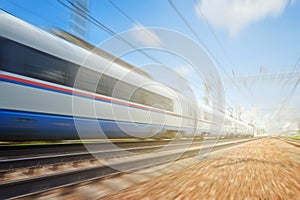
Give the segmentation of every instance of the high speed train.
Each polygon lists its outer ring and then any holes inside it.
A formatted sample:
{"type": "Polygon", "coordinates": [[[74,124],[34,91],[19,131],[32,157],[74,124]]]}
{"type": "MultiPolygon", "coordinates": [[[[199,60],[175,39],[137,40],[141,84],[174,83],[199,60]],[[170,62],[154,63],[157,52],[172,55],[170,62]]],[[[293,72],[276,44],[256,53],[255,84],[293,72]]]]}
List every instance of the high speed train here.
{"type": "MultiPolygon", "coordinates": [[[[114,63],[98,54],[91,52],[84,48],[69,42],[29,24],[3,11],[0,11],[0,131],[0,141],[57,140],[110,138],[134,138],[161,137],[179,132],[185,135],[191,135],[195,130],[195,119],[199,121],[195,132],[202,133],[209,133],[212,120],[212,112],[211,108],[200,107],[198,117],[194,113],[195,108],[193,103],[179,92],[165,85],[155,82],[148,76],[135,70],[127,68],[118,63],[114,63]]],[[[222,129],[223,134],[251,134],[251,126],[225,115],[225,122],[222,129]]]]}
{"type": "MultiPolygon", "coordinates": [[[[220,118],[218,119],[223,119],[223,123],[218,125],[222,125],[222,129],[218,131],[222,137],[236,136],[243,137],[247,136],[248,137],[253,136],[254,132],[254,126],[250,124],[232,117],[231,115],[225,114],[222,110],[215,108],[214,110],[213,108],[203,104],[202,105],[199,101],[198,105],[199,109],[198,120],[198,132],[203,133],[208,133],[213,131],[210,126],[210,124],[215,123],[216,123],[213,116],[218,117],[220,118]]],[[[198,135],[197,133],[193,135],[198,135]]]]}

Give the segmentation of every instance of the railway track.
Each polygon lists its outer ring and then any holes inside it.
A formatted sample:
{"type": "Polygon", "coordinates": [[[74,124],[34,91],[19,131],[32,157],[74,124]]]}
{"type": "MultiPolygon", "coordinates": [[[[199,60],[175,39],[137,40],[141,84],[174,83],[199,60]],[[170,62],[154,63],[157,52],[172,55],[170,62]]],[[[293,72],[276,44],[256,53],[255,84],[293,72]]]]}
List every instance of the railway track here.
{"type": "MultiPolygon", "coordinates": [[[[124,148],[116,148],[107,150],[103,148],[99,150],[89,151],[85,150],[85,151],[70,153],[55,154],[36,156],[26,157],[12,158],[0,160],[0,173],[10,170],[14,170],[24,168],[30,168],[39,167],[47,165],[53,165],[66,163],[71,162],[76,162],[80,161],[93,160],[96,158],[100,158],[102,159],[115,157],[128,156],[132,153],[142,152],[149,151],[153,151],[157,149],[163,148],[166,144],[161,144],[159,145],[152,145],[124,148]]],[[[173,148],[179,148],[183,146],[189,145],[189,143],[183,143],[181,144],[169,144],[168,147],[169,150],[173,148]]],[[[200,143],[202,142],[192,143],[193,146],[202,144],[200,143]]]]}
{"type": "Polygon", "coordinates": [[[94,149],[97,150],[106,149],[110,147],[112,143],[117,146],[121,148],[128,148],[137,146],[149,146],[154,145],[165,144],[169,142],[168,140],[164,140],[160,141],[152,140],[143,141],[137,140],[130,141],[124,140],[125,141],[120,141],[108,143],[107,141],[101,142],[78,143],[70,143],[48,144],[26,145],[22,144],[22,143],[14,145],[0,145],[0,158],[11,158],[20,157],[37,156],[53,154],[61,153],[65,152],[70,153],[81,152],[86,151],[86,148],[94,149]]]}
{"type": "Polygon", "coordinates": [[[296,147],[300,147],[300,141],[299,140],[284,138],[280,138],[281,140],[296,147]]]}
{"type": "MultiPolygon", "coordinates": [[[[86,151],[87,148],[91,149],[100,150],[109,148],[113,144],[120,148],[127,148],[139,146],[150,146],[166,144],[170,143],[171,139],[166,139],[164,140],[131,140],[111,141],[108,143],[107,141],[101,142],[74,143],[47,144],[25,145],[21,143],[13,145],[0,145],[0,159],[21,157],[36,156],[55,154],[64,152],[71,153],[86,151]]],[[[218,139],[221,141],[233,141],[238,138],[231,138],[229,139],[218,139]]],[[[182,142],[189,142],[191,139],[181,139],[182,142]]],[[[196,141],[201,142],[201,139],[197,139],[196,141]]]]}
{"type": "MultiPolygon", "coordinates": [[[[27,196],[55,189],[74,185],[88,181],[105,178],[109,177],[113,175],[120,174],[124,171],[132,171],[158,165],[164,164],[178,159],[182,159],[195,156],[199,153],[199,150],[211,149],[213,147],[209,146],[202,147],[196,146],[198,147],[192,147],[184,152],[177,148],[153,154],[149,153],[146,153],[141,156],[124,159],[118,159],[110,162],[109,166],[105,165],[100,165],[79,169],[47,175],[38,176],[21,180],[14,180],[0,184],[0,188],[1,194],[0,199],[14,198],[27,196]]],[[[255,139],[244,139],[236,141],[221,143],[214,146],[213,151],[221,149],[254,140],[255,139]]]]}
{"type": "MultiPolygon", "coordinates": [[[[151,151],[162,148],[166,145],[168,145],[169,150],[173,148],[179,148],[188,145],[199,145],[203,142],[194,142],[193,144],[189,141],[182,140],[184,141],[173,144],[169,144],[170,141],[127,142],[115,143],[113,149],[111,144],[104,143],[102,144],[96,143],[92,144],[88,144],[88,147],[86,148],[82,145],[59,145],[57,149],[54,148],[58,145],[53,146],[41,146],[42,150],[38,152],[38,146],[25,147],[21,147],[17,147],[18,149],[5,150],[0,150],[0,151],[7,156],[0,158],[0,173],[4,173],[9,170],[15,170],[24,168],[28,168],[32,171],[34,167],[39,167],[47,165],[54,165],[72,162],[91,160],[95,159],[95,155],[98,158],[108,158],[120,156],[127,156],[131,152],[135,153],[140,152],[151,151]],[[88,151],[87,148],[90,149],[93,151],[88,151]]],[[[226,139],[224,140],[219,140],[219,142],[233,141],[237,139],[226,139]]]]}

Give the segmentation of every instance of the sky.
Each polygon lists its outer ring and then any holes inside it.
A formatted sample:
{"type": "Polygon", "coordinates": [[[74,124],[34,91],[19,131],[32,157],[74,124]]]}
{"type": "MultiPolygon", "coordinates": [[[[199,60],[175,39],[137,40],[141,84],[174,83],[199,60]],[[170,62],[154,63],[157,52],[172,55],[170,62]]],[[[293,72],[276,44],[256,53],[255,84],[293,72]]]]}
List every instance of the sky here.
{"type": "MultiPolygon", "coordinates": [[[[153,41],[149,40],[149,35],[159,41],[159,36],[147,29],[151,27],[162,28],[176,31],[185,35],[201,45],[214,61],[223,81],[227,107],[233,108],[237,112],[242,110],[244,119],[263,127],[267,125],[261,121],[282,119],[280,126],[289,126],[288,124],[300,122],[299,109],[300,95],[297,83],[299,77],[300,67],[297,61],[300,56],[300,0],[190,0],[184,1],[176,0],[172,1],[162,0],[133,0],[119,1],[115,0],[107,1],[89,0],[89,14],[115,32],[120,33],[139,27],[144,29],[140,35],[136,35],[135,39],[147,45],[153,45],[153,41]],[[267,78],[263,79],[264,75],[275,74],[290,73],[284,78],[273,79],[267,78]],[[289,78],[292,71],[295,78],[289,78]],[[187,24],[182,19],[179,15],[183,17],[187,24]],[[253,76],[258,78],[248,78],[253,76]]],[[[46,30],[55,27],[70,31],[70,10],[59,1],[69,5],[66,0],[1,0],[0,8],[29,23],[46,30]]],[[[145,50],[149,55],[163,60],[164,64],[172,66],[176,71],[193,80],[193,87],[198,84],[198,89],[203,96],[203,81],[191,76],[191,71],[186,69],[187,63],[171,56],[157,51],[145,50]]],[[[85,39],[96,46],[113,36],[91,23],[88,23],[85,39]]],[[[136,52],[123,58],[135,66],[143,66],[154,61],[136,52]]]]}

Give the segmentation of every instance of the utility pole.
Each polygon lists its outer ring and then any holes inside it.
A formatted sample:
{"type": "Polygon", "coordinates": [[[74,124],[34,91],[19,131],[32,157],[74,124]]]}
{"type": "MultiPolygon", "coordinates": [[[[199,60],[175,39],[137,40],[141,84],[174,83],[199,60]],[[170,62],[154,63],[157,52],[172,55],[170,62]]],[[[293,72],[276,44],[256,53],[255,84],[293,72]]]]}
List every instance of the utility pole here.
{"type": "Polygon", "coordinates": [[[88,6],[89,8],[89,0],[69,0],[68,2],[70,3],[73,8],[73,9],[70,15],[70,30],[72,34],[80,38],[85,40],[87,32],[87,19],[89,11],[88,6]]]}
{"type": "Polygon", "coordinates": [[[208,106],[210,103],[210,90],[209,86],[205,83],[204,84],[204,94],[203,101],[204,99],[204,104],[208,106]]]}

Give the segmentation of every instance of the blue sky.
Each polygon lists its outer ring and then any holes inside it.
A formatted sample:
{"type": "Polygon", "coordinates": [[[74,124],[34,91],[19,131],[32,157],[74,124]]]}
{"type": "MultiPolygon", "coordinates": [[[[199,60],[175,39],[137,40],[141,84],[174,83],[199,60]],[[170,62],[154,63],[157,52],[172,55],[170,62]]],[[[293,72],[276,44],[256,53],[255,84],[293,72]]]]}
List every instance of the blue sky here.
{"type": "MultiPolygon", "coordinates": [[[[290,72],[293,68],[300,55],[300,2],[296,0],[291,1],[285,0],[253,0],[249,1],[241,0],[209,0],[195,1],[191,0],[185,1],[173,0],[174,4],[200,37],[202,44],[217,62],[219,71],[223,78],[225,85],[226,99],[227,103],[233,106],[251,110],[256,109],[269,111],[267,117],[274,115],[294,84],[286,85],[281,82],[272,81],[260,82],[251,86],[243,86],[240,82],[237,89],[229,80],[228,74],[233,79],[233,72],[237,76],[246,76],[252,74],[258,74],[262,71],[266,73],[290,72]]],[[[144,27],[156,27],[172,29],[187,35],[199,42],[179,17],[167,0],[129,0],[123,1],[111,0],[139,24],[144,27]]],[[[70,11],[55,0],[2,0],[0,4],[0,8],[34,25],[44,29],[57,27],[67,30],[69,29],[69,19],[70,11]]],[[[135,24],[126,18],[107,1],[90,0],[90,14],[117,33],[134,28],[135,24]]],[[[111,36],[92,24],[89,24],[86,40],[96,45],[102,42],[111,36]]],[[[127,60],[136,66],[149,62],[146,57],[138,56],[128,56],[127,60]]],[[[299,88],[288,106],[299,110],[299,88]]],[[[153,53],[154,57],[160,55],[153,53]]],[[[179,61],[178,66],[183,65],[179,61]]],[[[176,65],[175,60],[172,64],[176,65]]]]}
{"type": "MultiPolygon", "coordinates": [[[[231,36],[227,29],[212,25],[211,26],[221,44],[222,48],[216,40],[210,29],[205,22],[196,12],[194,1],[181,1],[175,0],[174,3],[183,14],[199,35],[202,41],[209,51],[229,72],[233,70],[242,74],[259,72],[259,67],[264,66],[270,70],[274,70],[283,71],[294,65],[300,53],[300,3],[296,1],[294,3],[288,2],[281,13],[276,16],[266,16],[254,22],[247,23],[236,35],[231,36]]],[[[18,17],[41,28],[49,28],[53,26],[68,29],[69,23],[69,11],[56,0],[11,0],[0,2],[0,7],[18,17]]],[[[137,0],[128,0],[126,1],[113,1],[130,16],[142,25],[146,27],[159,27],[173,29],[184,33],[194,38],[193,34],[188,30],[167,1],[155,0],[135,1],[137,0]]],[[[90,0],[90,4],[91,14],[109,27],[117,33],[128,30],[134,27],[133,23],[127,19],[119,12],[107,1],[102,1],[90,0]]],[[[96,44],[111,36],[102,30],[90,24],[87,39],[92,43],[96,44]]]]}

